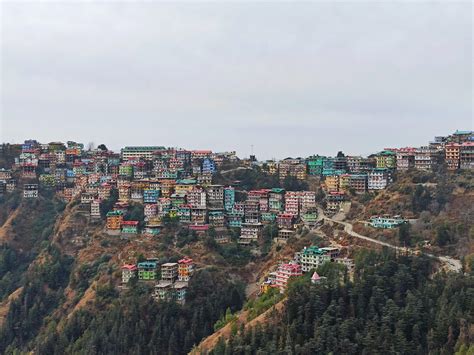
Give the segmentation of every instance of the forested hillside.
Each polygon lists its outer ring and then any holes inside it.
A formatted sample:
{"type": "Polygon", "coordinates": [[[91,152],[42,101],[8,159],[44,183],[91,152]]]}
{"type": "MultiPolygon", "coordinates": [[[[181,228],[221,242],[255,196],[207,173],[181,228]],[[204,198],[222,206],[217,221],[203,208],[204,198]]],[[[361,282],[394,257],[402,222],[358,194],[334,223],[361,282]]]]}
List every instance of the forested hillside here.
{"type": "Polygon", "coordinates": [[[406,354],[451,354],[455,352],[465,354],[473,352],[474,330],[474,274],[438,274],[431,278],[432,266],[426,258],[398,256],[391,254],[361,253],[358,258],[353,281],[335,272],[326,273],[328,279],[316,285],[311,284],[308,277],[295,281],[288,291],[288,298],[285,310],[282,315],[277,314],[265,324],[240,332],[226,343],[222,339],[211,354],[373,354],[391,353],[406,354]]]}

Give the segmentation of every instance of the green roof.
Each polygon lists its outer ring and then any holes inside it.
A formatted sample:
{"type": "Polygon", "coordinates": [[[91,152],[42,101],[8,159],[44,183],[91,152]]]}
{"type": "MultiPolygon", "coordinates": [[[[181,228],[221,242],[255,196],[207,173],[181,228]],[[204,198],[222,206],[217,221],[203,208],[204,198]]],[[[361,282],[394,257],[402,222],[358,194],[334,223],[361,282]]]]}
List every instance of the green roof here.
{"type": "Polygon", "coordinates": [[[303,250],[303,254],[306,255],[323,255],[327,253],[319,248],[320,247],[315,246],[311,246],[303,250]]]}
{"type": "Polygon", "coordinates": [[[123,212],[121,211],[111,211],[107,213],[107,217],[110,216],[118,216],[123,215],[123,212]]]}
{"type": "Polygon", "coordinates": [[[182,180],[178,180],[177,179],[176,184],[186,184],[184,185],[189,184],[187,185],[192,184],[196,184],[196,180],[194,179],[180,179],[182,180]]]}
{"type": "Polygon", "coordinates": [[[454,135],[466,135],[474,133],[471,131],[464,131],[456,130],[456,132],[454,132],[454,135]]]}

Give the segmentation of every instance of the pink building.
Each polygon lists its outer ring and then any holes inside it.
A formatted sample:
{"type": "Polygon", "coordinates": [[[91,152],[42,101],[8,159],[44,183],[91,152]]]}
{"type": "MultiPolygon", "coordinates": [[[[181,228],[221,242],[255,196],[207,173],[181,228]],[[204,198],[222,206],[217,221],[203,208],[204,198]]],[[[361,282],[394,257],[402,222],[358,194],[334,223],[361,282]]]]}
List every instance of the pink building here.
{"type": "Polygon", "coordinates": [[[275,286],[279,288],[281,293],[283,293],[286,289],[289,278],[303,275],[301,267],[299,264],[281,264],[278,269],[277,272],[275,282],[275,286]]]}

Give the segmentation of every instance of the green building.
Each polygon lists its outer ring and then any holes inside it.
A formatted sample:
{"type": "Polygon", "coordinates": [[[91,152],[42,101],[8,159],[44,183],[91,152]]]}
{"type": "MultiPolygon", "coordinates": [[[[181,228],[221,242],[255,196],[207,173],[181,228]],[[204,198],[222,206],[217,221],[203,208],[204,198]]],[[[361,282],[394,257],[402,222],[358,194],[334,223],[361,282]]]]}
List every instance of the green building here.
{"type": "Polygon", "coordinates": [[[145,261],[137,264],[138,270],[138,279],[141,280],[156,280],[157,278],[157,262],[153,261],[145,261]]]}

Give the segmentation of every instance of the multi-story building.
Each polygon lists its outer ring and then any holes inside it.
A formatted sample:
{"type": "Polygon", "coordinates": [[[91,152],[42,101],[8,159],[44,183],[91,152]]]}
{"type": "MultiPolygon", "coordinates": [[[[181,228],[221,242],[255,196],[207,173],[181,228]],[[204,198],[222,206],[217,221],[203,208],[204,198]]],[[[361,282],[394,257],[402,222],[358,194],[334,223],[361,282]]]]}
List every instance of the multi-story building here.
{"type": "Polygon", "coordinates": [[[429,147],[420,147],[415,150],[415,169],[424,170],[428,171],[433,169],[433,167],[437,164],[439,155],[437,150],[429,147]]]}
{"type": "Polygon", "coordinates": [[[391,174],[390,170],[386,169],[372,169],[374,170],[368,172],[367,177],[368,181],[367,182],[368,190],[381,190],[386,188],[387,187],[391,180],[391,174]]]}
{"type": "Polygon", "coordinates": [[[137,267],[136,265],[130,264],[124,264],[122,267],[122,282],[123,284],[127,284],[132,277],[136,277],[138,268],[137,267]]]}
{"type": "Polygon", "coordinates": [[[340,211],[342,203],[344,202],[345,198],[345,194],[342,192],[331,192],[327,194],[326,199],[326,211],[330,213],[336,213],[340,211]]]}
{"type": "Polygon", "coordinates": [[[222,211],[209,211],[208,216],[209,220],[209,224],[214,227],[223,227],[224,225],[224,212],[222,211]]]}
{"type": "Polygon", "coordinates": [[[118,189],[119,197],[118,195],[118,200],[124,202],[128,202],[131,198],[131,188],[130,184],[124,184],[118,187],[118,189]]]}
{"type": "Polygon", "coordinates": [[[372,169],[375,168],[376,164],[376,160],[373,158],[364,158],[360,156],[348,156],[347,159],[347,168],[349,172],[354,173],[360,173],[367,172],[372,169]]]}
{"type": "Polygon", "coordinates": [[[313,156],[306,159],[308,175],[313,176],[318,176],[322,174],[324,157],[317,156],[313,156]]]}
{"type": "Polygon", "coordinates": [[[233,187],[229,186],[224,188],[224,207],[225,211],[230,211],[233,209],[235,201],[235,190],[233,187]]]}
{"type": "Polygon", "coordinates": [[[212,208],[223,208],[224,206],[224,187],[221,185],[210,185],[206,187],[207,197],[207,202],[209,207],[212,208]]]}
{"type": "Polygon", "coordinates": [[[178,263],[178,280],[181,281],[188,282],[190,279],[194,271],[194,263],[192,259],[190,258],[185,257],[185,258],[179,260],[178,263]]]}
{"type": "Polygon", "coordinates": [[[318,248],[317,246],[309,246],[311,247],[306,247],[300,252],[296,253],[295,258],[296,262],[300,265],[303,272],[307,272],[318,267],[326,262],[331,262],[331,254],[329,251],[322,248],[318,248]]]}
{"type": "Polygon", "coordinates": [[[193,208],[205,208],[207,205],[206,192],[200,187],[195,186],[195,187],[188,192],[186,196],[187,200],[187,203],[193,208]]]}
{"type": "Polygon", "coordinates": [[[90,217],[93,218],[98,219],[101,217],[100,208],[100,200],[98,199],[94,199],[90,204],[90,217]]]}
{"type": "Polygon", "coordinates": [[[242,224],[242,217],[243,217],[241,213],[234,211],[229,211],[231,212],[227,212],[225,216],[226,223],[228,227],[235,227],[240,228],[242,224]]]}
{"type": "Polygon", "coordinates": [[[292,229],[295,217],[295,215],[290,213],[279,213],[276,218],[278,226],[281,229],[292,229]]]}
{"type": "Polygon", "coordinates": [[[0,168],[0,180],[8,180],[12,178],[12,174],[11,170],[8,170],[4,168],[0,168]]]}
{"type": "Polygon", "coordinates": [[[121,225],[123,221],[123,212],[121,211],[111,211],[107,213],[106,217],[107,221],[106,222],[106,226],[107,230],[116,231],[117,231],[121,229],[121,225]]]}
{"type": "Polygon", "coordinates": [[[407,147],[405,148],[401,148],[396,151],[396,158],[397,170],[401,170],[402,171],[407,170],[411,168],[414,168],[415,164],[415,148],[407,147]]]}
{"type": "Polygon", "coordinates": [[[328,175],[330,176],[326,176],[325,179],[324,184],[325,182],[325,188],[327,192],[338,192],[340,188],[339,183],[339,175],[328,175]]]}
{"type": "Polygon", "coordinates": [[[298,159],[285,159],[279,163],[279,178],[282,182],[287,176],[291,176],[296,178],[299,180],[306,180],[306,164],[304,160],[298,159]]]}
{"type": "Polygon", "coordinates": [[[263,225],[260,223],[242,223],[241,228],[241,235],[240,235],[238,243],[241,244],[247,245],[253,242],[257,242],[261,234],[262,229],[263,225]]]}
{"type": "Polygon", "coordinates": [[[294,216],[298,216],[299,215],[300,207],[300,192],[298,191],[286,191],[285,196],[285,214],[290,214],[294,216]]]}
{"type": "Polygon", "coordinates": [[[278,238],[277,236],[278,241],[285,242],[290,238],[295,235],[295,231],[290,229],[282,229],[278,230],[278,238]]]}
{"type": "Polygon", "coordinates": [[[121,232],[124,234],[136,235],[138,232],[138,227],[139,223],[138,221],[134,221],[128,220],[126,221],[122,221],[121,228],[121,232]]]}
{"type": "Polygon", "coordinates": [[[445,159],[448,170],[455,170],[459,169],[460,165],[460,153],[461,145],[458,143],[450,143],[445,145],[445,159]]]}
{"type": "Polygon", "coordinates": [[[357,193],[365,193],[367,190],[367,174],[350,174],[349,183],[349,188],[354,190],[357,193]]]}
{"type": "Polygon", "coordinates": [[[300,207],[299,206],[300,214],[309,211],[311,211],[316,209],[316,193],[313,191],[301,191],[299,195],[299,199],[300,207]]]}
{"type": "Polygon", "coordinates": [[[216,166],[213,160],[209,158],[205,158],[202,163],[202,173],[205,174],[214,174],[216,171],[216,166]]]}
{"type": "Polygon", "coordinates": [[[258,201],[250,200],[248,200],[244,202],[244,218],[246,223],[259,223],[260,221],[260,205],[258,201]]]}
{"type": "Polygon", "coordinates": [[[178,275],[178,263],[166,263],[161,265],[161,280],[169,282],[173,282],[177,279],[178,275]]]}
{"type": "Polygon", "coordinates": [[[302,270],[300,265],[296,264],[281,264],[278,268],[276,274],[275,282],[275,286],[279,288],[281,293],[283,293],[287,286],[288,282],[291,277],[295,277],[302,276],[302,270]]]}
{"type": "Polygon", "coordinates": [[[474,141],[472,142],[465,142],[461,144],[460,151],[460,168],[463,169],[474,169],[474,141]]]}
{"type": "Polygon", "coordinates": [[[157,269],[158,265],[156,261],[148,260],[146,261],[140,262],[137,264],[138,272],[138,279],[141,280],[145,280],[147,281],[152,280],[156,280],[157,276],[157,269]]]}
{"type": "Polygon", "coordinates": [[[191,210],[191,223],[195,224],[202,225],[206,223],[207,215],[207,211],[206,207],[192,207],[191,210]]]}
{"type": "Polygon", "coordinates": [[[396,168],[396,154],[394,151],[390,150],[384,150],[376,155],[376,167],[379,168],[385,168],[392,169],[396,168]]]}
{"type": "Polygon", "coordinates": [[[156,152],[161,151],[166,149],[164,147],[154,146],[131,146],[125,147],[121,150],[121,158],[126,161],[135,159],[139,158],[148,159],[152,159],[156,152]]]}
{"type": "Polygon", "coordinates": [[[24,198],[38,198],[38,184],[24,184],[23,195],[24,198]]]}
{"type": "Polygon", "coordinates": [[[270,190],[269,195],[269,212],[278,213],[284,210],[284,198],[285,190],[281,188],[274,188],[270,190]]]}

